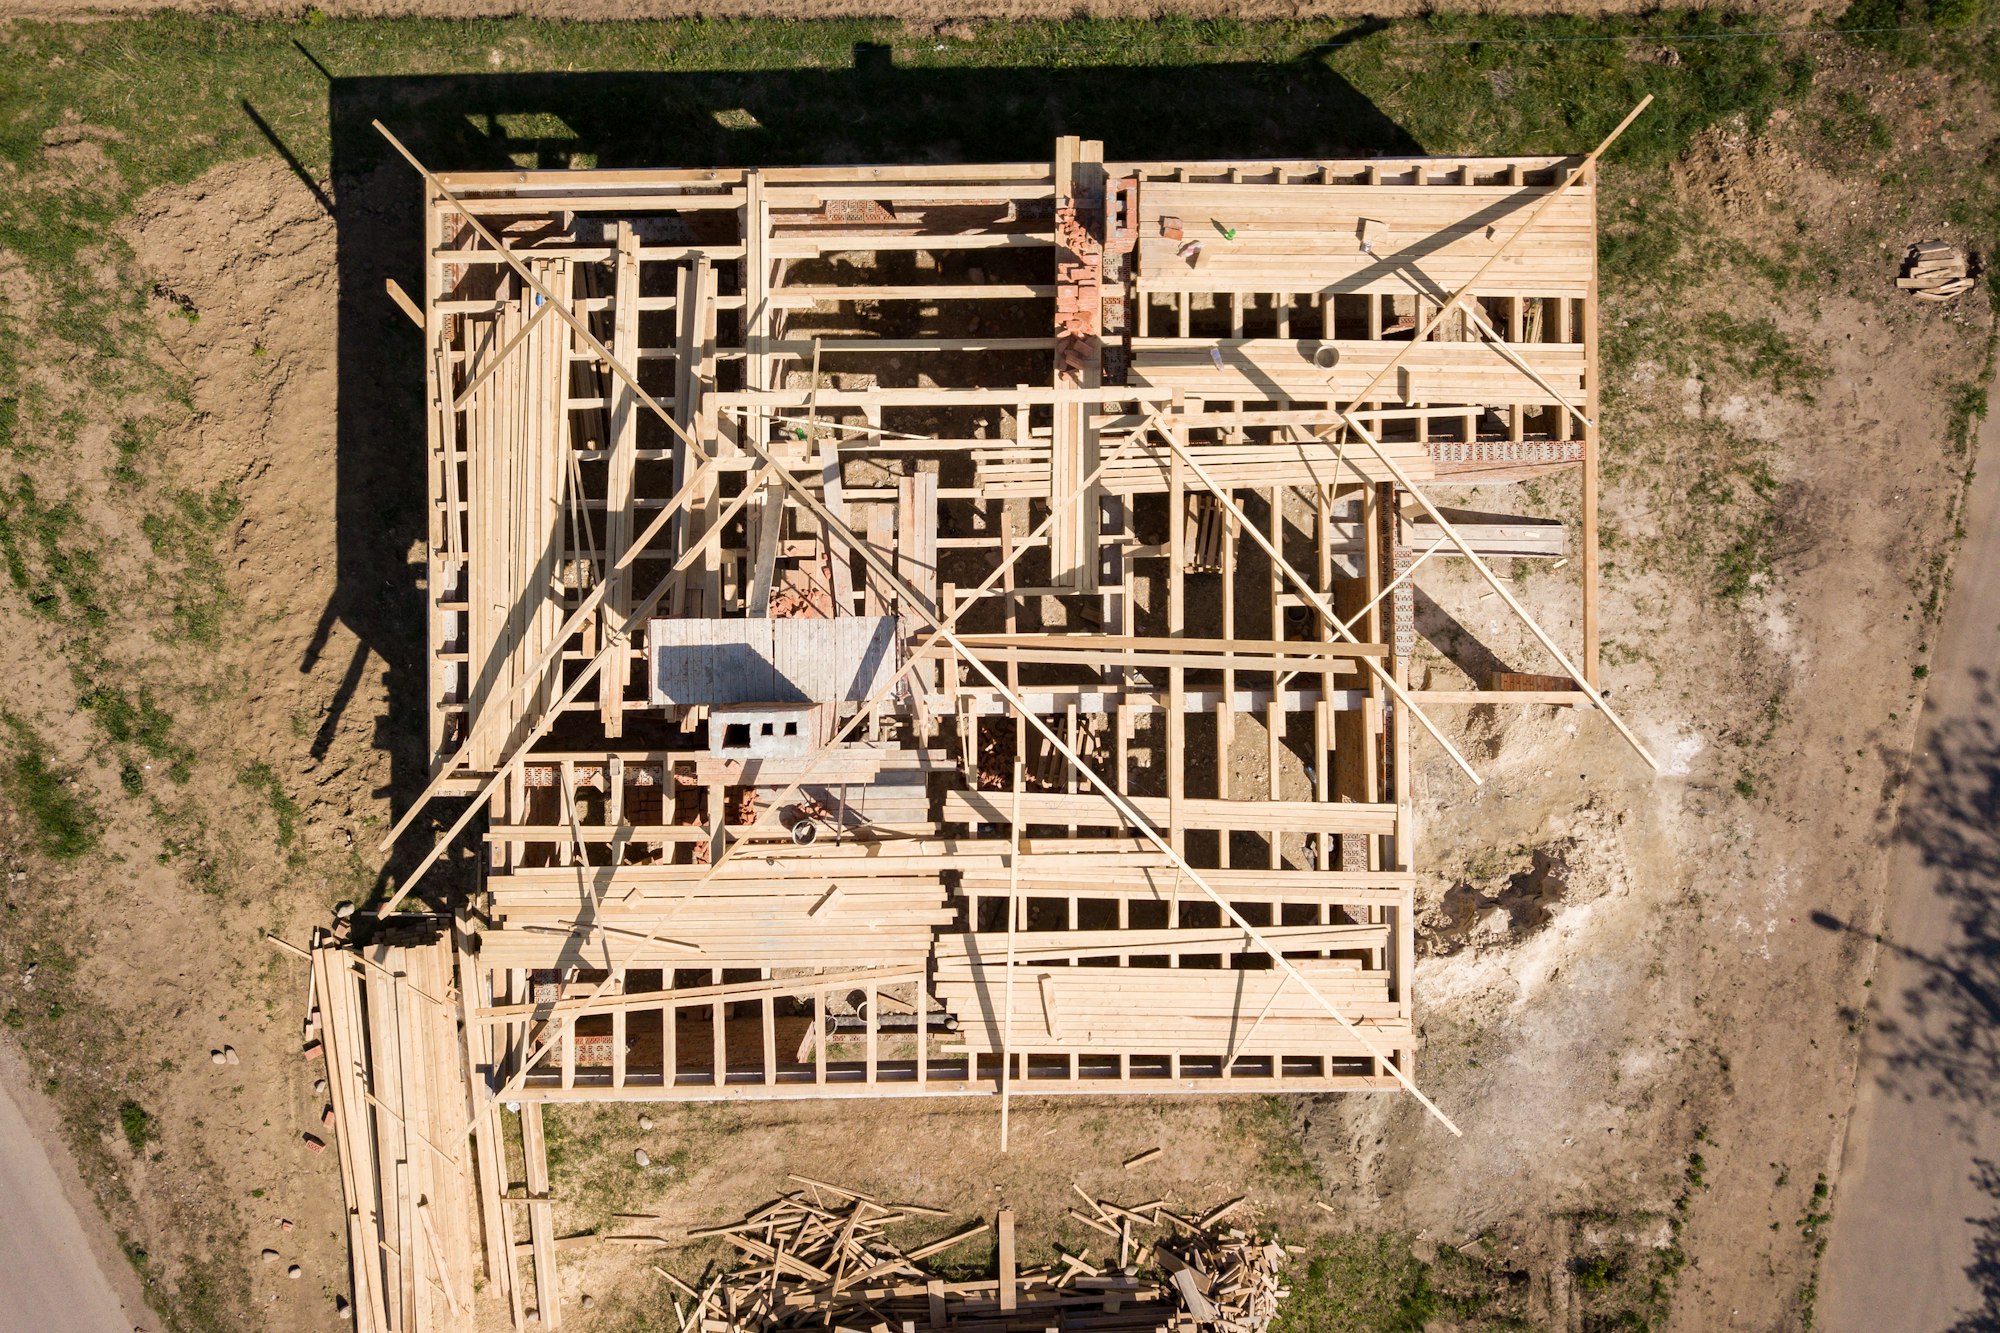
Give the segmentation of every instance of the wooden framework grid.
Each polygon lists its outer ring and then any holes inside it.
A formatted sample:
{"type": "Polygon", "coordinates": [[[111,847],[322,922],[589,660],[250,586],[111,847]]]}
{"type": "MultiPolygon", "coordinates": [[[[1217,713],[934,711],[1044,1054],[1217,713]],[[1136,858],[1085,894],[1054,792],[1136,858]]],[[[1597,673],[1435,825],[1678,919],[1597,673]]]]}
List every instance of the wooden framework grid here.
{"type": "Polygon", "coordinates": [[[1429,705],[1486,700],[1602,704],[1595,687],[1596,270],[1594,158],[1115,163],[1093,142],[1064,138],[1045,164],[426,174],[424,328],[430,389],[429,671],[435,794],[479,795],[488,814],[481,886],[460,929],[466,1052],[488,1220],[514,1264],[497,1096],[536,1120],[547,1101],[1414,1089],[1411,736],[1429,705]],[[1510,677],[1429,695],[1410,689],[1414,582],[1427,559],[1564,554],[1583,565],[1581,666],[1565,677],[1510,677]],[[730,701],[672,694],[661,645],[754,640],[735,620],[892,618],[894,686],[810,699],[810,745],[791,753],[729,751],[730,701]],[[1561,522],[1436,509],[1423,491],[1574,469],[1584,476],[1575,550],[1561,522]]]}

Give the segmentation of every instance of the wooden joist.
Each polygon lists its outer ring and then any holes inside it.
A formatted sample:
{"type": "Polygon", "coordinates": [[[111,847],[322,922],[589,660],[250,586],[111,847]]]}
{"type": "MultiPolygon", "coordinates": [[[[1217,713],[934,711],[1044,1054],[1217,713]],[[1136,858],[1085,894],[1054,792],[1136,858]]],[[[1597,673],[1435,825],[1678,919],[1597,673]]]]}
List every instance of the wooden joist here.
{"type": "MultiPolygon", "coordinates": [[[[1126,797],[1127,801],[1144,817],[1158,825],[1173,820],[1185,827],[1253,831],[1376,833],[1391,831],[1395,818],[1394,806],[1379,803],[1248,800],[1238,801],[1188,797],[1173,803],[1166,797],[1126,797]]],[[[1092,791],[1073,794],[1029,793],[1021,798],[1022,819],[1029,824],[1120,827],[1126,818],[1102,796],[1092,791]]],[[[944,796],[943,819],[974,824],[1001,823],[1007,819],[1011,799],[980,791],[949,791],[944,796]]]]}

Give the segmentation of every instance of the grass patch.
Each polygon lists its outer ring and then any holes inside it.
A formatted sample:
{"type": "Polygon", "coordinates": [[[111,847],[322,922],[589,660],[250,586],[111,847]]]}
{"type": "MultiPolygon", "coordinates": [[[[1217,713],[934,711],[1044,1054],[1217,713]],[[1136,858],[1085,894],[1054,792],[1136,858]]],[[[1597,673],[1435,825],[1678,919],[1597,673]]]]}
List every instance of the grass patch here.
{"type": "Polygon", "coordinates": [[[1811,352],[1801,348],[1768,318],[1745,319],[1725,311],[1713,311],[1696,320],[1693,331],[1709,353],[1741,378],[1766,382],[1774,393],[1789,394],[1806,402],[1813,401],[1809,390],[1829,374],[1827,366],[1811,352]]]}
{"type": "Polygon", "coordinates": [[[1841,89],[1834,92],[1827,106],[1814,119],[1814,127],[1830,160],[1853,162],[1856,151],[1864,149],[1879,156],[1894,148],[1894,138],[1886,121],[1874,112],[1864,94],[1852,89],[1841,89]]]}
{"type": "Polygon", "coordinates": [[[46,502],[33,479],[22,473],[10,485],[0,484],[0,561],[4,561],[9,582],[39,616],[60,619],[66,611],[91,628],[102,628],[109,620],[98,593],[99,558],[87,541],[78,509],[67,500],[46,502]]]}
{"type": "Polygon", "coordinates": [[[1811,1256],[1809,1274],[1796,1296],[1795,1304],[1801,1328],[1810,1331],[1815,1324],[1819,1269],[1828,1241],[1825,1229],[1831,1220],[1830,1203],[1831,1189],[1825,1173],[1819,1173],[1804,1212],[1797,1224],[1803,1238],[1809,1243],[1811,1256]]]}
{"type": "Polygon", "coordinates": [[[1988,396],[1985,381],[1957,383],[1947,386],[1946,398],[1948,410],[1947,436],[1955,455],[1962,456],[1968,452],[1979,423],[1988,415],[1988,396]]]}
{"type": "Polygon", "coordinates": [[[152,803],[151,814],[155,827],[161,831],[160,850],[156,857],[158,864],[174,866],[184,882],[201,893],[220,898],[233,883],[224,862],[224,854],[211,830],[206,813],[196,800],[182,798],[168,805],[155,798],[152,803]]]}
{"type": "MultiPolygon", "coordinates": [[[[167,774],[175,784],[185,784],[193,773],[194,749],[173,738],[174,719],[171,714],[157,704],[151,690],[142,686],[135,695],[107,682],[88,686],[78,700],[78,707],[93,714],[108,739],[116,746],[137,751],[166,766],[167,774]]],[[[127,759],[121,765],[121,783],[130,795],[143,791],[143,775],[138,766],[127,759]]]]}
{"type": "Polygon", "coordinates": [[[174,489],[167,505],[143,517],[141,528],[156,558],[166,561],[173,571],[172,623],[177,637],[194,646],[213,647],[220,643],[231,598],[220,559],[215,550],[216,539],[241,514],[241,498],[234,486],[220,483],[206,493],[186,488],[174,489]]]}
{"type": "Polygon", "coordinates": [[[1739,602],[1754,588],[1768,581],[1774,572],[1774,556],[1780,525],[1775,508],[1767,508],[1752,516],[1739,527],[1737,536],[1722,549],[1717,558],[1715,594],[1723,602],[1739,602]]]}
{"type": "Polygon", "coordinates": [[[127,1143],[135,1156],[143,1153],[148,1144],[156,1140],[158,1136],[154,1118],[136,1102],[127,1100],[118,1107],[119,1124],[127,1143]]]}
{"type": "Polygon", "coordinates": [[[1272,1333],[1315,1333],[1335,1329],[1348,1333],[1419,1333],[1442,1322],[1462,1330],[1528,1328],[1520,1302],[1527,1275],[1495,1270],[1446,1246],[1428,1263],[1416,1257],[1408,1234],[1358,1234],[1320,1239],[1311,1245],[1302,1263],[1295,1259],[1285,1275],[1292,1295],[1280,1305],[1272,1333]]]}
{"type": "Polygon", "coordinates": [[[1676,1238],[1663,1247],[1640,1240],[1640,1236],[1658,1229],[1658,1215],[1623,1215],[1612,1213],[1579,1216],[1577,1232],[1595,1237],[1590,1251],[1574,1256],[1569,1265],[1575,1300],[1582,1313],[1582,1327],[1588,1330],[1647,1330],[1665,1327],[1678,1274],[1686,1260],[1676,1238]]]}
{"type": "Polygon", "coordinates": [[[1284,1097],[1272,1095],[1243,1100],[1230,1108],[1231,1125],[1237,1134],[1258,1147],[1258,1170],[1264,1179],[1273,1184],[1308,1190],[1321,1188],[1324,1183],[1317,1169],[1306,1152],[1294,1127],[1290,1105],[1284,1097]]]}
{"type": "Polygon", "coordinates": [[[60,862],[79,859],[99,844],[99,821],[88,800],[75,787],[76,779],[57,768],[49,757],[44,740],[30,724],[12,714],[0,710],[0,723],[12,751],[0,766],[0,783],[9,801],[28,824],[34,847],[42,854],[60,862]]]}
{"type": "Polygon", "coordinates": [[[611,1104],[599,1106],[569,1105],[544,1108],[545,1149],[552,1178],[560,1182],[564,1205],[563,1224],[567,1230],[611,1231],[613,1212],[633,1208],[646,1199],[660,1177],[682,1180],[694,1153],[682,1135],[666,1132],[671,1119],[661,1114],[667,1108],[647,1108],[657,1122],[653,1133],[641,1133],[636,1126],[638,1107],[611,1104]],[[653,1155],[647,1168],[638,1167],[633,1150],[643,1146],[653,1155]]]}
{"type": "Polygon", "coordinates": [[[276,822],[279,846],[283,849],[291,849],[297,838],[299,821],[302,813],[301,807],[285,790],[281,780],[269,764],[259,761],[243,767],[236,776],[239,785],[263,796],[276,822]]]}
{"type": "Polygon", "coordinates": [[[1704,423],[1696,448],[1684,452],[1650,481],[1668,521],[1663,525],[1662,544],[1672,560],[1698,585],[1705,585],[1720,603],[1736,604],[1772,579],[1783,530],[1783,511],[1779,503],[1781,486],[1766,460],[1767,446],[1717,423],[1704,423]],[[1686,479],[1676,488],[1673,473],[1679,472],[1686,479]]]}

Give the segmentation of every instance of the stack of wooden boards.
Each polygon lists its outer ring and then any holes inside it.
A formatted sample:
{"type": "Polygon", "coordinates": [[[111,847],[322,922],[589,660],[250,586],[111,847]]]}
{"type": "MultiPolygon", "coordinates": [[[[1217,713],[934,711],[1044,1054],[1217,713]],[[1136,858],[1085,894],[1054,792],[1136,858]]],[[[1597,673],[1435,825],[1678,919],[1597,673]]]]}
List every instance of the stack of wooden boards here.
{"type": "Polygon", "coordinates": [[[1159,1200],[1128,1208],[1106,1200],[1091,1200],[1092,1215],[1071,1211],[1071,1216],[1115,1240],[1118,1260],[1101,1265],[1057,1249],[1058,1263],[1018,1268],[1012,1212],[905,1251],[887,1237],[888,1228],[920,1218],[948,1216],[945,1210],[904,1203],[886,1203],[858,1191],[794,1175],[799,1188],[752,1211],[738,1222],[689,1230],[688,1238],[721,1237],[747,1257],[742,1266],[711,1275],[699,1289],[659,1269],[693,1306],[674,1301],[679,1326],[694,1333],[753,1333],[796,1328],[830,1328],[861,1333],[998,1333],[1014,1329],[1061,1330],[1065,1333],[1262,1333],[1286,1293],[1275,1276],[1287,1253],[1275,1243],[1218,1223],[1245,1203],[1238,1198],[1196,1218],[1175,1214],[1159,1200]],[[996,1276],[954,1281],[923,1267],[923,1262],[976,1239],[997,1230],[996,1276]],[[1161,1232],[1149,1249],[1136,1228],[1161,1232]],[[1157,1270],[1140,1262],[1150,1252],[1157,1270]]]}
{"type": "MultiPolygon", "coordinates": [[[[1572,189],[1545,207],[1533,230],[1516,243],[1514,234],[1546,197],[1546,190],[1508,183],[1435,185],[1423,183],[1421,166],[1408,184],[1241,184],[1235,181],[1143,180],[1139,196],[1138,288],[1142,292],[1378,294],[1405,297],[1427,282],[1431,291],[1455,291],[1479,274],[1481,295],[1582,298],[1589,294],[1595,245],[1594,200],[1589,189],[1572,189]],[[1199,264],[1189,264],[1165,219],[1179,219],[1204,244],[1199,264]]],[[[1383,174],[1397,169],[1387,163],[1370,166],[1383,174]]]]}
{"type": "MultiPolygon", "coordinates": [[[[1357,1058],[1410,1045],[1412,1028],[1389,997],[1387,974],[1346,959],[1299,959],[1295,965],[1316,991],[1348,1017],[1354,1032],[1338,1026],[1321,1003],[1275,968],[1150,967],[1016,963],[1012,1015],[1007,1014],[1004,935],[939,936],[933,992],[957,1020],[962,1045],[947,1045],[948,1052],[1080,1055],[1284,1056],[1295,1052],[1357,1058]]],[[[1142,954],[1171,947],[1226,957],[1252,946],[1238,928],[1212,930],[1033,933],[1026,956],[1040,957],[1055,936],[1093,937],[1059,947],[1071,961],[1082,946],[1104,954],[1123,947],[1142,954]]],[[[1302,948],[1380,947],[1387,943],[1385,926],[1266,928],[1265,935],[1302,948]]]]}
{"type": "Polygon", "coordinates": [[[1935,240],[1912,245],[1897,285],[1918,299],[1935,302],[1946,301],[1971,289],[1976,280],[1968,272],[1966,256],[1961,250],[1942,241],[1935,240]]]}
{"type": "MultiPolygon", "coordinates": [[[[552,678],[534,669],[552,649],[565,614],[556,595],[522,596],[521,589],[552,590],[559,584],[566,550],[565,517],[580,501],[572,494],[564,396],[569,377],[572,332],[556,321],[538,318],[541,299],[511,274],[501,277],[492,322],[460,321],[467,382],[494,368],[466,398],[461,445],[466,462],[465,663],[460,698],[480,725],[471,731],[469,762],[475,767],[490,767],[507,746],[517,743],[551,702],[552,678]],[[500,355],[519,339],[518,355],[500,355]]],[[[566,296],[571,290],[571,263],[558,258],[536,261],[538,280],[566,296]]],[[[455,536],[459,515],[449,514],[455,536]]]]}
{"type": "MultiPolygon", "coordinates": [[[[1372,453],[1360,445],[1342,445],[1285,431],[1268,439],[1234,442],[1193,437],[1187,449],[1207,475],[1218,484],[1230,486],[1319,485],[1380,480],[1387,475],[1372,453]]],[[[989,498],[1031,497],[1046,494],[1051,486],[1051,457],[1046,449],[1006,444],[972,450],[978,488],[989,498]]],[[[1150,439],[1106,461],[1097,485],[1113,495],[1166,494],[1173,484],[1172,451],[1150,439]]],[[[1383,446],[1408,476],[1428,480],[1433,473],[1431,459],[1424,447],[1413,442],[1390,442],[1383,446]]],[[[1195,489],[1203,484],[1192,469],[1183,470],[1183,485],[1195,489]]]]}
{"type": "Polygon", "coordinates": [[[850,854],[861,847],[829,845],[786,849],[785,856],[737,858],[712,875],[701,865],[533,868],[494,879],[496,928],[482,932],[481,959],[486,966],[520,968],[653,966],[842,969],[923,964],[936,931],[956,921],[938,877],[904,869],[891,857],[850,854]]]}
{"type": "MultiPolygon", "coordinates": [[[[325,1059],[329,1103],[322,1118],[331,1127],[340,1167],[349,1236],[356,1327],[367,1333],[456,1333],[473,1329],[473,1180],[467,1141],[464,1069],[449,936],[427,929],[421,941],[397,944],[398,930],[390,929],[377,942],[356,950],[328,940],[311,949],[312,985],[325,1059]]],[[[322,1144],[319,1135],[307,1135],[308,1148],[322,1144]]]]}
{"type": "MultiPolygon", "coordinates": [[[[1181,391],[1207,399],[1350,404],[1362,391],[1370,391],[1370,400],[1388,403],[1556,406],[1558,398],[1489,348],[1476,341],[1407,343],[1394,341],[1298,341],[1279,339],[1222,339],[1205,342],[1178,338],[1135,338],[1132,374],[1134,384],[1181,391]],[[1394,362],[1395,374],[1381,378],[1394,362]]],[[[1581,399],[1589,364],[1584,348],[1575,344],[1539,343],[1516,346],[1510,350],[1570,402],[1581,399]]]]}

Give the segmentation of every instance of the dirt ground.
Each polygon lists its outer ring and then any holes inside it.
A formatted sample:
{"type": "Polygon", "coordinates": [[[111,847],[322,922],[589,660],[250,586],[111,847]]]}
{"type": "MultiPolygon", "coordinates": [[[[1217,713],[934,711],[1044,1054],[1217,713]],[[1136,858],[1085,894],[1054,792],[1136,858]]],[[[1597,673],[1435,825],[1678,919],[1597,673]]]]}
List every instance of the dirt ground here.
{"type": "MultiPolygon", "coordinates": [[[[1667,332],[1617,365],[1607,412],[1605,674],[1611,697],[1662,763],[1656,776],[1591,712],[1458,709],[1454,735],[1488,781],[1476,790],[1419,738],[1424,926],[1418,985],[1422,1083],[1466,1132],[1455,1139],[1401,1096],[1285,1102],[1032,1102],[1015,1112],[1015,1153],[999,1157],[994,1107],[945,1105],[695,1107],[579,1112],[550,1117],[563,1229],[604,1226],[615,1212],[658,1213],[660,1227],[732,1217],[804,1171],[976,1216],[1016,1206],[1028,1247],[1091,1239],[1061,1219],[1072,1179],[1101,1194],[1211,1202],[1245,1191],[1293,1236],[1375,1232],[1482,1290],[1482,1315],[1580,1331],[1616,1296],[1687,1330],[1809,1327],[1824,1180],[1834,1180],[1883,890],[1885,842],[1907,760],[1936,556],[1948,555],[1961,474],[1948,387],[1982,376],[1991,319],[1983,292],[1951,309],[1906,303],[1889,286],[1903,242],[1959,233],[1924,198],[1890,199],[1822,165],[1827,150],[1802,119],[1711,132],[1673,172],[1668,201],[1691,233],[1765,254],[1773,234],[1803,237],[1809,282],[1778,291],[1722,259],[1690,286],[1613,292],[1603,322],[1667,332]],[[1757,348],[1690,332],[1697,313],[1766,318],[1780,337],[1757,348]],[[1716,596],[1717,568],[1746,547],[1756,557],[1742,587],[1716,596]],[[1129,1175],[1117,1163],[1156,1144],[1166,1156],[1129,1175]],[[1731,519],[1768,490],[1764,519],[1731,519]]],[[[115,867],[54,869],[20,851],[4,853],[6,911],[73,923],[66,954],[27,958],[1,938],[10,1006],[29,1005],[58,982],[78,1033],[75,1066],[49,1070],[115,1108],[142,1069],[153,1138],[109,1120],[90,1175],[145,1276],[267,1330],[331,1328],[345,1263],[334,1162],[301,1147],[322,1103],[299,1052],[304,966],[259,935],[301,940],[337,900],[367,892],[395,754],[385,737],[394,673],[414,667],[335,605],[338,547],[335,228],[320,202],[282,162],[260,158],[148,196],[123,230],[153,295],[140,314],[192,382],[193,425],[158,444],[180,487],[241,496],[217,543],[235,605],[232,633],[183,681],[185,742],[263,758],[296,808],[288,816],[239,773],[148,785],[170,818],[105,803],[115,867]]],[[[57,630],[0,599],[0,666],[9,700],[65,753],[94,756],[77,781],[108,794],[119,774],[58,666],[57,630]]],[[[1431,643],[1544,671],[1500,603],[1460,569],[1427,576],[1418,627],[1431,643]]],[[[589,1327],[662,1327],[648,1255],[595,1246],[567,1261],[568,1296],[595,1295],[589,1327]]],[[[1573,641],[1574,568],[1514,573],[1520,593],[1558,636],[1573,641]]],[[[89,421],[73,445],[79,476],[117,467],[116,421],[89,421]]],[[[1859,59],[1827,76],[1890,109],[1912,90],[1859,59]]],[[[130,533],[104,573],[167,598],[143,539],[130,533]]],[[[412,182],[390,171],[337,185],[340,208],[383,208],[412,182]]],[[[1995,119],[1979,100],[1953,131],[1983,146],[1995,119]]],[[[132,659],[165,661],[151,622],[133,628],[132,659]]],[[[50,149],[88,168],[87,133],[50,149]]],[[[327,3],[328,12],[392,12],[395,6],[327,3]]],[[[690,1277],[705,1251],[666,1256],[690,1277]]]]}

